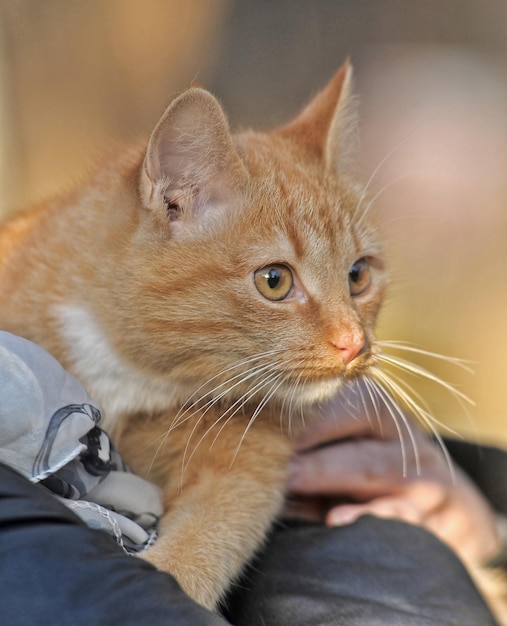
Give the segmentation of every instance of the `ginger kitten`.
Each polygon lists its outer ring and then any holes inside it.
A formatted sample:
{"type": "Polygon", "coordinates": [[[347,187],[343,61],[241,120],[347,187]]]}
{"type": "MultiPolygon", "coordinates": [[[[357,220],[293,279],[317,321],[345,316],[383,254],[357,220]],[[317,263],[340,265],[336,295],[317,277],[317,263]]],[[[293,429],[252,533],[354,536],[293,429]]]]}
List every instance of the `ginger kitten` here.
{"type": "Polygon", "coordinates": [[[380,248],[363,206],[361,192],[347,172],[351,129],[350,67],[346,63],[329,83],[291,123],[267,133],[249,131],[233,135],[218,101],[204,89],[191,88],[171,102],[145,146],[131,147],[102,165],[85,184],[7,221],[0,233],[0,327],[35,341],[47,349],[80,380],[105,410],[105,423],[130,466],[163,487],[166,510],[157,542],[144,557],[175,576],[185,590],[201,604],[213,608],[260,544],[282,505],[291,434],[301,427],[300,408],[331,397],[345,381],[364,375],[376,361],[376,343],[373,328],[387,282],[380,248]]]}

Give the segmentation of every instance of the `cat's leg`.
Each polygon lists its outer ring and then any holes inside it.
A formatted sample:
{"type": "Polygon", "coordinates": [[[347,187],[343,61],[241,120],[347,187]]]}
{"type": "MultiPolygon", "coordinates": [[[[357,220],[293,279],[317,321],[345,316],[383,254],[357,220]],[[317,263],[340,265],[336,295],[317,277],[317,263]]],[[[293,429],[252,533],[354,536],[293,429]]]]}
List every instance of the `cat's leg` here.
{"type": "Polygon", "coordinates": [[[170,572],[190,596],[205,607],[215,608],[221,598],[263,541],[270,526],[282,506],[287,464],[290,453],[289,441],[274,427],[265,423],[256,424],[243,442],[239,452],[235,453],[246,424],[242,421],[227,425],[212,444],[214,434],[199,444],[184,474],[183,487],[180,494],[176,496],[174,486],[166,492],[167,511],[160,523],[160,536],[155,545],[142,556],[162,570],[170,572]]]}

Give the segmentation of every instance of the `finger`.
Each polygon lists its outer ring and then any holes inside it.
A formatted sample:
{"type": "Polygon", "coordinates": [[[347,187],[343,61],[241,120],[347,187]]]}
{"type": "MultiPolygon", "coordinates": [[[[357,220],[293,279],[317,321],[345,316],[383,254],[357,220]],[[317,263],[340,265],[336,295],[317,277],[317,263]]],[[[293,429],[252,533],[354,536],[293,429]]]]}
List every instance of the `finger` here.
{"type": "Polygon", "coordinates": [[[377,425],[379,420],[384,421],[384,417],[378,415],[361,402],[361,396],[352,396],[352,391],[347,388],[327,403],[320,406],[309,425],[302,432],[295,443],[295,451],[304,451],[332,441],[351,438],[374,436],[383,429],[377,425]]]}
{"type": "Polygon", "coordinates": [[[331,441],[357,437],[374,437],[384,439],[391,439],[398,438],[401,431],[409,429],[414,432],[418,430],[399,409],[388,405],[380,398],[372,399],[363,383],[356,382],[356,384],[347,386],[329,402],[321,406],[308,427],[304,429],[295,442],[294,449],[299,452],[304,451],[331,441]]]}
{"type": "Polygon", "coordinates": [[[426,517],[425,511],[421,510],[414,501],[409,498],[401,497],[389,497],[373,500],[365,504],[342,505],[335,507],[328,512],[326,519],[326,524],[330,526],[338,526],[351,523],[363,515],[370,514],[382,518],[398,519],[413,524],[424,525],[426,517]]]}
{"type": "Polygon", "coordinates": [[[291,462],[287,487],[292,491],[301,494],[342,495],[362,499],[383,495],[402,489],[407,483],[407,479],[417,476],[418,467],[413,449],[402,449],[399,442],[367,439],[346,442],[321,448],[296,456],[291,462]]]}
{"type": "Polygon", "coordinates": [[[368,513],[387,518],[395,518],[411,523],[423,525],[434,532],[434,519],[436,511],[441,511],[449,498],[449,491],[441,484],[429,481],[411,481],[406,488],[398,494],[377,498],[366,503],[339,505],[329,510],[326,519],[327,525],[340,525],[352,522],[360,516],[368,513]]]}
{"type": "Polygon", "coordinates": [[[375,433],[370,422],[364,415],[341,414],[340,412],[334,413],[334,407],[330,407],[326,409],[326,413],[316,415],[315,417],[300,434],[294,443],[293,447],[295,452],[304,452],[325,444],[336,441],[354,438],[367,437],[373,437],[375,433]]]}
{"type": "Polygon", "coordinates": [[[438,510],[446,506],[451,496],[451,488],[448,484],[434,480],[426,480],[423,478],[411,481],[404,487],[402,495],[404,499],[409,499],[417,504],[418,509],[424,512],[426,517],[428,517],[438,510]]]}

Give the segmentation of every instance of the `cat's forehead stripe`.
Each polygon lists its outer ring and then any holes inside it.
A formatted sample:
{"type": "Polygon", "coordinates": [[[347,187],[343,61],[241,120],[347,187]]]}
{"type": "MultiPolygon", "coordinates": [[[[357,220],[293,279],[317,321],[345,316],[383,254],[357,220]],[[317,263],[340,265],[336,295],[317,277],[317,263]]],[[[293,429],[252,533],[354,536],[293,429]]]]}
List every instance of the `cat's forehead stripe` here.
{"type": "Polygon", "coordinates": [[[296,259],[301,260],[307,253],[307,238],[302,237],[299,229],[293,223],[289,223],[286,229],[287,237],[294,251],[296,259]]]}

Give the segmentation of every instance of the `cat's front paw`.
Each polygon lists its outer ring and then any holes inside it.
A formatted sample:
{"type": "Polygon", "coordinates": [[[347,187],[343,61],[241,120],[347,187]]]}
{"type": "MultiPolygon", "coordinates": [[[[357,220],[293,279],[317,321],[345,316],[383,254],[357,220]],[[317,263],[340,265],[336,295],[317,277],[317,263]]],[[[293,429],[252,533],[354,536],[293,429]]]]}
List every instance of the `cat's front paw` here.
{"type": "Polygon", "coordinates": [[[216,610],[220,600],[228,586],[229,580],[227,574],[220,575],[210,558],[203,558],[197,562],[190,560],[186,562],[176,558],[156,544],[143,552],[139,556],[161,570],[171,574],[177,581],[185,593],[199,604],[210,610],[216,610]]]}

